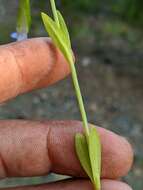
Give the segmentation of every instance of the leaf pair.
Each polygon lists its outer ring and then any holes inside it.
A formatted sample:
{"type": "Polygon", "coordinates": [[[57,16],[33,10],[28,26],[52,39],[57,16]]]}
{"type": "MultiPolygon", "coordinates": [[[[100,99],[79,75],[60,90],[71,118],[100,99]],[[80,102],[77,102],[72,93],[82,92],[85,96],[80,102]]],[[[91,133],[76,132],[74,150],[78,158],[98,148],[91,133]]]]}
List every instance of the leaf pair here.
{"type": "Polygon", "coordinates": [[[60,12],[56,10],[56,8],[54,0],[51,0],[51,2],[53,13],[55,20],[54,20],[44,13],[42,13],[42,18],[46,29],[49,35],[52,39],[55,45],[59,48],[70,65],[72,74],[73,81],[81,113],[85,130],[86,138],[85,136],[81,134],[77,134],[75,139],[76,150],[77,154],[82,166],[90,178],[96,190],[100,190],[100,182],[101,160],[101,149],[100,140],[97,132],[95,128],[91,128],[89,129],[88,125],[87,118],[80,89],[78,81],[78,79],[76,71],[74,64],[73,56],[72,52],[70,39],[67,27],[63,18],[60,12]]]}
{"type": "Polygon", "coordinates": [[[76,150],[78,157],[83,168],[84,169],[91,180],[96,190],[100,190],[101,188],[100,182],[101,168],[101,145],[99,136],[97,132],[96,128],[93,127],[91,128],[90,129],[89,135],[90,136],[86,137],[82,134],[76,134],[75,142],[76,150]]]}
{"type": "Polygon", "coordinates": [[[42,13],[42,18],[46,29],[49,35],[52,39],[54,43],[61,51],[67,60],[70,61],[72,58],[72,54],[70,38],[68,30],[64,20],[63,17],[59,11],[57,11],[58,21],[59,19],[59,24],[47,15],[48,14],[42,13]]]}
{"type": "Polygon", "coordinates": [[[20,34],[28,34],[30,28],[31,22],[31,15],[30,4],[30,0],[18,0],[20,1],[19,4],[18,14],[17,27],[17,33],[20,34]]]}

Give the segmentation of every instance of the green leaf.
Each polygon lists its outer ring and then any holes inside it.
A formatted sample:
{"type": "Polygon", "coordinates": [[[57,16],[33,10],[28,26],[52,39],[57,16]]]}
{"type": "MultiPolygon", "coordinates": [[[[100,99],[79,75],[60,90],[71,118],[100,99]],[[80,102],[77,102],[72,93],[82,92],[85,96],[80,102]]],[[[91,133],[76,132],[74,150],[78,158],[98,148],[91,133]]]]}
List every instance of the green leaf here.
{"type": "Polygon", "coordinates": [[[81,165],[87,174],[90,178],[96,190],[100,190],[101,185],[100,185],[101,163],[101,146],[99,137],[97,132],[95,128],[93,128],[89,129],[89,127],[85,110],[82,97],[79,86],[78,79],[75,66],[74,63],[69,33],[63,17],[60,12],[56,10],[55,1],[56,0],[51,0],[52,9],[54,17],[54,20],[44,13],[42,13],[42,18],[46,29],[49,35],[52,39],[55,45],[59,48],[70,65],[74,85],[82,117],[86,136],[85,136],[81,134],[76,134],[75,140],[75,144],[77,155],[80,161],[81,165]]]}
{"type": "Polygon", "coordinates": [[[66,43],[70,49],[71,47],[71,42],[70,37],[67,26],[62,15],[58,10],[57,13],[60,25],[61,30],[63,31],[66,42],[66,43]]]}
{"type": "Polygon", "coordinates": [[[99,136],[95,127],[93,127],[90,129],[88,145],[89,147],[89,154],[90,160],[92,171],[94,184],[96,188],[96,190],[100,190],[101,188],[100,182],[101,168],[101,145],[99,136]]]}
{"type": "Polygon", "coordinates": [[[31,17],[30,4],[30,0],[20,0],[18,12],[17,28],[17,32],[20,33],[28,33],[30,28],[31,22],[31,17]]]}
{"type": "Polygon", "coordinates": [[[72,55],[71,54],[71,48],[70,51],[67,45],[61,29],[60,26],[59,28],[55,21],[52,20],[47,14],[43,13],[41,14],[42,16],[42,18],[46,29],[49,35],[52,39],[55,44],[61,51],[64,55],[67,60],[69,61],[69,59],[70,59],[72,55]]]}
{"type": "Polygon", "coordinates": [[[86,137],[84,135],[80,134],[76,134],[75,138],[75,142],[76,152],[80,161],[81,164],[83,168],[89,177],[90,177],[91,181],[93,181],[92,172],[90,161],[87,142],[86,139],[86,137]]]}

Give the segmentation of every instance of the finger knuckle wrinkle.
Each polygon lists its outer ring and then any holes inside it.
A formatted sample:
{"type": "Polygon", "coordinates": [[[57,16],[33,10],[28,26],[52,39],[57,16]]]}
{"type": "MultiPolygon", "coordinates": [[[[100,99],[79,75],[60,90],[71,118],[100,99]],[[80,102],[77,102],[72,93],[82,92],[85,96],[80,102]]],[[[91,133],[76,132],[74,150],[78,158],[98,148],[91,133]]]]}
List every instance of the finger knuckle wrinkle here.
{"type": "Polygon", "coordinates": [[[0,178],[2,178],[7,177],[9,172],[8,173],[8,168],[6,163],[1,153],[0,154],[0,178]]]}

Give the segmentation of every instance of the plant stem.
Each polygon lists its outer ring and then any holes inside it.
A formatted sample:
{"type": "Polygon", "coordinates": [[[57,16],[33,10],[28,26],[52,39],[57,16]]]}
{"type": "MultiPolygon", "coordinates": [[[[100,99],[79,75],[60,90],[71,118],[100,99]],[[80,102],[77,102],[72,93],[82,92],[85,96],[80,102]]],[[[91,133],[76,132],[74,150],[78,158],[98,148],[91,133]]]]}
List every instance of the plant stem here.
{"type": "MultiPolygon", "coordinates": [[[[69,59],[67,59],[70,65],[72,76],[73,81],[74,85],[77,98],[79,106],[79,107],[81,114],[83,122],[83,126],[85,130],[85,133],[88,140],[89,133],[89,130],[87,118],[86,112],[84,106],[83,99],[82,97],[80,88],[78,80],[77,73],[76,71],[74,62],[73,57],[72,51],[70,51],[65,48],[66,50],[67,58],[69,59]]],[[[57,12],[56,7],[55,0],[50,0],[53,14],[54,16],[55,22],[56,22],[59,27],[60,25],[57,12]]]]}
{"type": "Polygon", "coordinates": [[[59,21],[56,7],[55,0],[50,0],[53,14],[54,15],[54,19],[58,26],[60,26],[60,25],[59,21]]]}
{"type": "Polygon", "coordinates": [[[78,80],[77,73],[75,68],[75,64],[73,60],[73,58],[69,60],[71,69],[72,75],[72,77],[73,81],[76,94],[79,106],[79,107],[81,114],[83,122],[83,124],[85,131],[86,136],[88,139],[89,133],[89,129],[87,117],[83,101],[83,97],[82,97],[80,88],[78,80]]]}

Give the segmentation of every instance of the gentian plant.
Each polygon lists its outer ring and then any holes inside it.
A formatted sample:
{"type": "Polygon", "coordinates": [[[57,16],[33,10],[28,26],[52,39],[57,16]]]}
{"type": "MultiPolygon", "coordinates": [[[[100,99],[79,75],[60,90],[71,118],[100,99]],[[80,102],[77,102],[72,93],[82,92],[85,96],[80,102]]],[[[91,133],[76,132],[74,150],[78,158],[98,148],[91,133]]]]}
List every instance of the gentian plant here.
{"type": "Polygon", "coordinates": [[[73,55],[69,33],[63,17],[59,11],[56,8],[55,0],[50,0],[51,5],[54,18],[55,19],[53,19],[46,14],[42,12],[42,18],[46,29],[53,42],[57,48],[61,51],[69,64],[71,70],[73,82],[75,89],[76,94],[83,122],[84,132],[83,134],[81,133],[76,134],[75,139],[75,147],[77,154],[78,157],[83,168],[87,174],[90,178],[95,190],[100,190],[101,188],[100,180],[101,172],[101,145],[99,136],[97,132],[97,129],[91,125],[88,124],[86,112],[84,106],[83,99],[81,93],[75,66],[75,60],[73,55]]]}
{"type": "Polygon", "coordinates": [[[31,24],[31,15],[30,4],[30,0],[19,0],[18,15],[17,19],[17,23],[16,32],[12,33],[11,36],[13,38],[17,40],[18,41],[19,41],[27,39],[31,24]]]}

